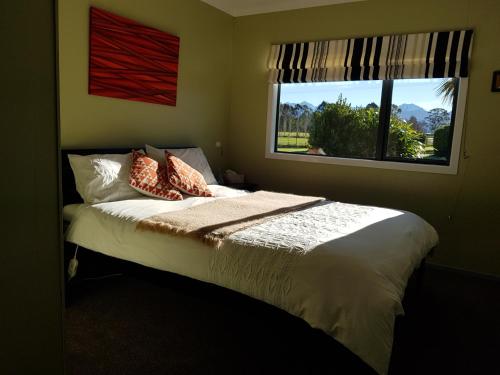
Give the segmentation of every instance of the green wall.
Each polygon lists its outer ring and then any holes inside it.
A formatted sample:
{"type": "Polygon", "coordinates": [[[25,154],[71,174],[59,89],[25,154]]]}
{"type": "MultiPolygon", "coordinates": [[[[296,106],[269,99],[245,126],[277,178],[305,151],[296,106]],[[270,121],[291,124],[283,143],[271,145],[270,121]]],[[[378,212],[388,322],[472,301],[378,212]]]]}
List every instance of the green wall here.
{"type": "Polygon", "coordinates": [[[79,0],[65,0],[59,2],[59,14],[61,141],[63,148],[88,147],[132,146],[147,143],[162,145],[197,145],[203,148],[215,170],[221,162],[214,142],[221,141],[227,145],[227,127],[229,116],[229,100],[231,71],[232,17],[197,0],[79,0]],[[91,5],[96,6],[180,37],[180,49],[177,106],[167,106],[88,95],[88,12],[91,5]]]}
{"type": "Polygon", "coordinates": [[[53,0],[32,0],[0,1],[0,42],[1,58],[0,69],[1,85],[0,96],[2,143],[0,154],[3,165],[3,175],[0,187],[2,199],[1,210],[3,217],[0,235],[0,375],[63,374],[62,315],[60,228],[58,193],[58,130],[57,121],[55,6],[53,0]]]}
{"type": "Polygon", "coordinates": [[[377,205],[409,210],[419,214],[435,226],[440,235],[441,243],[431,262],[478,272],[500,275],[500,240],[497,234],[500,223],[500,118],[499,114],[500,94],[490,92],[492,71],[500,69],[500,48],[498,48],[500,4],[498,0],[435,0],[408,1],[372,0],[363,2],[236,18],[233,43],[233,71],[231,103],[229,166],[244,172],[251,181],[258,183],[264,188],[301,193],[324,195],[335,200],[377,205]],[[268,89],[267,57],[271,43],[343,38],[363,36],[459,29],[473,27],[475,32],[465,123],[466,136],[463,140],[469,157],[461,160],[458,175],[446,175],[264,159],[265,147],[268,89]]]}

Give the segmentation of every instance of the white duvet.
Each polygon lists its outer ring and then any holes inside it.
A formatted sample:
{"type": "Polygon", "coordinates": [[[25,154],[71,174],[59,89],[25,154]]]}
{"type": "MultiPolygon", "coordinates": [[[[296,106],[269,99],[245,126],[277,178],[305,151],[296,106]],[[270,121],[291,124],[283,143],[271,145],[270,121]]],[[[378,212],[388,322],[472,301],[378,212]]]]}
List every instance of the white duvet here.
{"type": "MultiPolygon", "coordinates": [[[[392,347],[395,316],[403,313],[401,302],[409,276],[438,240],[435,230],[421,218],[409,212],[328,201],[305,210],[293,213],[235,233],[217,250],[190,238],[134,230],[137,221],[159,213],[182,209],[214,199],[190,197],[182,201],[172,202],[145,198],[88,205],[71,205],[65,207],[65,216],[72,219],[66,234],[66,240],[95,251],[155,268],[180,274],[235,290],[276,306],[307,321],[312,327],[320,329],[332,336],[381,374],[387,373],[392,347]]],[[[216,199],[246,194],[240,191],[213,184],[216,199]]]]}

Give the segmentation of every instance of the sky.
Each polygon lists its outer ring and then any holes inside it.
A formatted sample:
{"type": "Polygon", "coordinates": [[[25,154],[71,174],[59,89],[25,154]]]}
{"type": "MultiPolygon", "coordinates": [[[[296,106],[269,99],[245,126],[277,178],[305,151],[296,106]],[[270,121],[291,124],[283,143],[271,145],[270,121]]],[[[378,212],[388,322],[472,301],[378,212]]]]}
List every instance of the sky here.
{"type": "MultiPolygon", "coordinates": [[[[299,103],[305,101],[317,106],[323,101],[331,102],[335,102],[341,93],[353,106],[365,106],[369,103],[374,102],[379,105],[381,96],[382,85],[382,81],[350,81],[348,82],[310,83],[294,84],[285,84],[281,85],[281,103],[299,103]]],[[[399,105],[404,104],[415,104],[423,108],[428,111],[434,108],[444,108],[450,112],[452,108],[451,103],[444,103],[436,93],[436,89],[444,79],[408,79],[406,80],[394,80],[393,93],[393,104],[399,105]]]]}

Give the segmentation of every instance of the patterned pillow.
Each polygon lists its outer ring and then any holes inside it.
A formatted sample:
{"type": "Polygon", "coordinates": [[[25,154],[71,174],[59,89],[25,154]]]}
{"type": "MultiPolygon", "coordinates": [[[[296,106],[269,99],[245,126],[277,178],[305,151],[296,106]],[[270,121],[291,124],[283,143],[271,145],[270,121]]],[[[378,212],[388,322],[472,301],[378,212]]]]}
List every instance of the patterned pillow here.
{"type": "Polygon", "coordinates": [[[168,181],[166,167],[162,166],[159,166],[157,162],[149,157],[134,150],[132,156],[132,163],[129,176],[129,185],[136,190],[145,195],[168,200],[183,200],[182,194],[173,187],[168,181]]]}
{"type": "Polygon", "coordinates": [[[207,197],[213,197],[214,195],[209,189],[202,174],[169,152],[165,151],[166,164],[169,182],[176,188],[188,194],[196,196],[207,197]]]}

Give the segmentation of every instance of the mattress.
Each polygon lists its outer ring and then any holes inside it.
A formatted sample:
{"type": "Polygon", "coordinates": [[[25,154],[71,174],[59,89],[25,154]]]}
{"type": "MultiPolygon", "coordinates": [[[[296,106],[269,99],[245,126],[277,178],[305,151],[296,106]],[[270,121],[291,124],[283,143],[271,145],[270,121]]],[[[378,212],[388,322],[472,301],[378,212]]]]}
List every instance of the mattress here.
{"type": "Polygon", "coordinates": [[[401,302],[409,276],[439,240],[435,230],[419,216],[404,211],[326,201],[319,205],[269,221],[233,234],[220,249],[214,249],[199,241],[186,237],[136,230],[137,221],[153,215],[186,208],[212,200],[243,195],[247,192],[216,185],[212,185],[216,198],[188,197],[182,201],[172,202],[146,198],[87,205],[69,205],[64,208],[64,214],[71,222],[66,232],[66,240],[92,250],[161,270],[172,272],[235,290],[278,307],[305,320],[313,327],[322,330],[336,339],[381,374],[387,373],[391,354],[395,316],[404,313],[401,302]]]}

